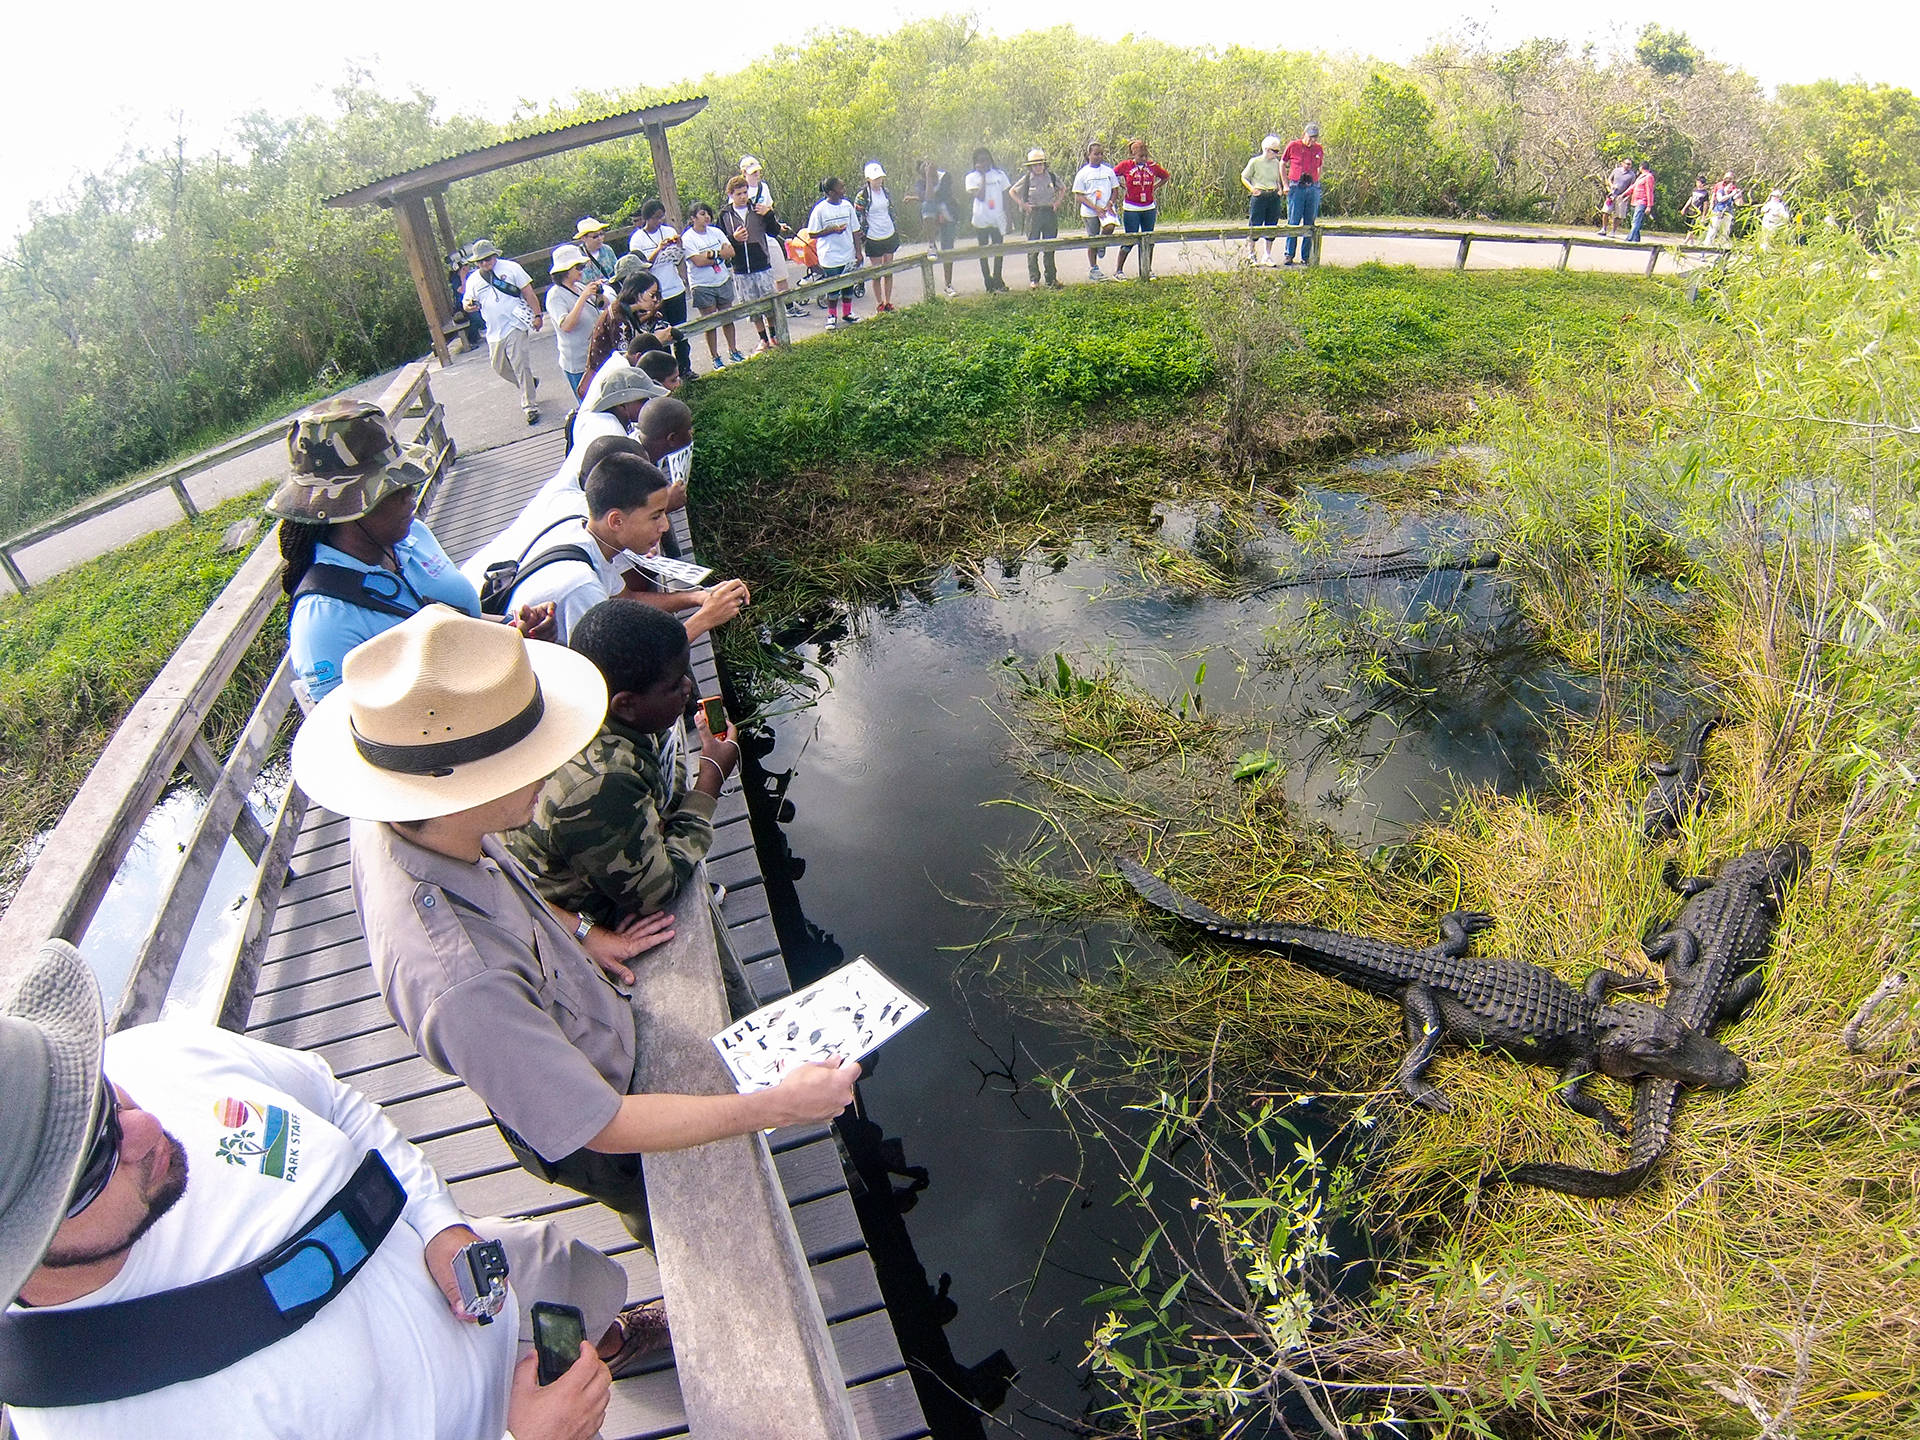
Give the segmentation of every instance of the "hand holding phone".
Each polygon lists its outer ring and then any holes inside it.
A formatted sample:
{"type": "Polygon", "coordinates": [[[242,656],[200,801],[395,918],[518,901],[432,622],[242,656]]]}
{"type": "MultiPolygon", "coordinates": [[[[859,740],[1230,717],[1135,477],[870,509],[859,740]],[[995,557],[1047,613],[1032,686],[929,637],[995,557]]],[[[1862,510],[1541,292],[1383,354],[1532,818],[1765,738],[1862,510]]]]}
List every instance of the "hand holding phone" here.
{"type": "Polygon", "coordinates": [[[580,1357],[580,1348],[585,1339],[583,1314],[577,1307],[541,1301],[534,1304],[531,1308],[538,1383],[543,1386],[553,1383],[568,1371],[580,1357]]]}
{"type": "Polygon", "coordinates": [[[724,737],[728,729],[728,721],[722,697],[715,695],[703,697],[700,702],[708,731],[716,737],[724,737]]]}

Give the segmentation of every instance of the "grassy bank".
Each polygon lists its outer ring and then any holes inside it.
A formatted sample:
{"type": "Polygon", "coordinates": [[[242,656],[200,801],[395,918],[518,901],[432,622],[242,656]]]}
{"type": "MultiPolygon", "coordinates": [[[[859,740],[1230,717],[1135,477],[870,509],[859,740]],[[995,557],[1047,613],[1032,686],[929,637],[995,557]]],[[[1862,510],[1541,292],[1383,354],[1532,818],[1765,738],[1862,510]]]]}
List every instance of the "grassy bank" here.
{"type": "Polygon", "coordinates": [[[699,458],[694,519],[706,554],[754,581],[760,614],[780,616],[839,595],[874,592],[924,574],[957,555],[1018,554],[1036,541],[1072,535],[1082,524],[1142,518],[1171,485],[1246,497],[1249,475],[1462,421],[1487,394],[1523,380],[1542,349],[1599,354],[1621,329],[1683,306],[1672,287],[1619,277],[1537,272],[1469,275],[1368,266],[1353,270],[1246,272],[919,306],[694,386],[699,458]]]}
{"type": "MultiPolygon", "coordinates": [[[[1472,427],[1496,458],[1471,503],[1501,525],[1505,571],[1547,644],[1592,678],[1606,699],[1595,719],[1562,727],[1551,788],[1536,794],[1463,793],[1447,818],[1366,855],[1295,819],[1277,782],[1228,779],[1242,736],[1195,737],[1171,721],[1179,706],[1140,696],[1087,709],[1185,736],[1138,760],[1074,732],[1085,715],[1020,700],[1061,758],[1033,770],[1085,864],[1013,871],[1014,893],[1039,915],[1122,914],[1159,938],[1053,1000],[1135,1068],[1156,1126],[1143,1146],[1098,1133],[1156,1223],[1157,1245],[1105,1292],[1093,1359],[1114,1400],[1115,1433],[1144,1434],[1174,1423],[1223,1428],[1282,1402],[1318,1405],[1328,1433],[1358,1434],[1382,1419],[1438,1436],[1853,1436],[1920,1431],[1920,1081],[1913,1010],[1896,1003],[1848,1044],[1848,1020],[1911,950],[1919,923],[1920,505],[1914,486],[1920,350],[1903,307],[1920,275],[1915,235],[1875,255],[1845,244],[1741,267],[1699,327],[1645,326],[1600,363],[1540,354],[1537,388],[1491,399],[1472,427]],[[1102,856],[1151,851],[1153,867],[1215,909],[1429,944],[1444,910],[1486,909],[1500,920],[1476,952],[1527,958],[1577,982],[1596,965],[1649,972],[1638,937],[1678,909],[1661,871],[1708,872],[1731,855],[1790,837],[1815,855],[1784,908],[1760,1002],[1722,1036],[1751,1067],[1743,1089],[1687,1097],[1672,1150],[1649,1184],[1626,1199],[1595,1201],[1486,1182],[1498,1163],[1544,1159],[1614,1170],[1624,1150],[1553,1099],[1551,1072],[1456,1048],[1430,1073],[1454,1103],[1448,1115],[1410,1109],[1392,1085],[1403,1042],[1394,1008],[1268,955],[1204,941],[1137,905],[1102,856]],[[1713,801],[1672,846],[1649,845],[1635,824],[1647,759],[1665,755],[1643,702],[1654,660],[1684,665],[1694,709],[1716,708],[1728,721],[1707,749],[1713,801]],[[1386,1250],[1370,1300],[1330,1293],[1319,1245],[1343,1199],[1386,1250]],[[1298,1105],[1339,1132],[1341,1144],[1294,1149],[1283,1120],[1298,1105]],[[1259,1140],[1296,1156],[1280,1173],[1236,1158],[1259,1140]]],[[[1602,1081],[1595,1093],[1625,1114],[1627,1087],[1602,1081]]]]}
{"type": "MultiPolygon", "coordinates": [[[[56,821],[122,718],[247,556],[220,552],[224,527],[259,510],[260,494],[234,500],[61,574],[21,596],[0,598],[0,781],[9,800],[0,819],[0,855],[13,856],[20,844],[56,821]]],[[[238,731],[278,659],[285,621],[270,618],[215,710],[213,730],[220,736],[238,731]]]]}

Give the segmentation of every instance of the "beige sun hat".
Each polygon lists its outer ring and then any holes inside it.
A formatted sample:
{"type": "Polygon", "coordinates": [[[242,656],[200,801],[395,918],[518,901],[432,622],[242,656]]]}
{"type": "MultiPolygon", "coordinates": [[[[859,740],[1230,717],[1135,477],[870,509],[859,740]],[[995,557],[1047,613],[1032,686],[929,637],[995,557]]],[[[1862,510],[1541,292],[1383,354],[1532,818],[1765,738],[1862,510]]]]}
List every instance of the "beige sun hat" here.
{"type": "Polygon", "coordinates": [[[1044,162],[1048,159],[1046,151],[1042,148],[1036,147],[1027,152],[1027,164],[1044,162]]]}
{"type": "Polygon", "coordinates": [[[62,1222],[90,1150],[101,1078],[104,1032],[100,995],[92,972],[71,944],[49,939],[30,962],[12,976],[0,1008],[0,1309],[10,1304],[37,1267],[62,1222]]]}
{"type": "Polygon", "coordinates": [[[550,273],[557,277],[573,269],[581,267],[588,263],[588,255],[576,244],[570,242],[557,245],[552,252],[550,264],[550,273]]]}
{"type": "Polygon", "coordinates": [[[574,240],[579,241],[591,235],[602,234],[607,231],[608,225],[593,216],[589,215],[580,218],[577,225],[574,240]]]}
{"type": "Polygon", "coordinates": [[[560,645],[524,640],[514,628],[433,604],[350,651],[342,665],[342,682],[306,717],[291,750],[294,778],[315,802],[342,815],[374,821],[427,820],[488,803],[544,778],[583,749],[599,730],[607,709],[606,684],[594,663],[560,645]]]}

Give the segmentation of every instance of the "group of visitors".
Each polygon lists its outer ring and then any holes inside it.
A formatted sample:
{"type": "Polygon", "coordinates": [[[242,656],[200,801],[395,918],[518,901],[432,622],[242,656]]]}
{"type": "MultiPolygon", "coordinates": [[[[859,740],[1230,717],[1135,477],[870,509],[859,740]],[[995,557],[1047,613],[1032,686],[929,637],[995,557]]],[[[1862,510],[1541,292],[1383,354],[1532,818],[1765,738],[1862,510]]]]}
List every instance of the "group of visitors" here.
{"type": "Polygon", "coordinates": [[[1655,201],[1656,176],[1648,161],[1623,158],[1608,177],[1601,207],[1598,234],[1602,237],[1617,237],[1622,226],[1630,227],[1626,239],[1631,243],[1639,243],[1646,218],[1652,213],[1655,201]]]}
{"type": "MultiPolygon", "coordinates": [[[[1630,243],[1640,241],[1645,221],[1653,213],[1657,179],[1648,161],[1623,158],[1607,177],[1600,212],[1599,235],[1617,237],[1623,224],[1629,228],[1626,237],[1630,243]]],[[[1731,169],[1711,184],[1706,173],[1699,173],[1680,214],[1682,219],[1704,225],[1703,244],[1716,247],[1731,243],[1736,218],[1747,203],[1744,191],[1731,169]]],[[[1761,244],[1768,245],[1792,217],[1783,190],[1775,187],[1759,210],[1761,244]]]]}
{"type": "MultiPolygon", "coordinates": [[[[1299,138],[1285,143],[1277,133],[1265,136],[1260,153],[1251,157],[1243,169],[1240,181],[1249,194],[1249,228],[1279,228],[1284,200],[1288,227],[1311,227],[1317,223],[1322,199],[1321,181],[1325,155],[1317,122],[1308,122],[1299,138]]],[[[1312,264],[1312,233],[1303,236],[1287,235],[1283,265],[1312,264]]],[[[1266,264],[1273,265],[1273,238],[1249,236],[1248,263],[1259,263],[1258,246],[1264,238],[1266,264]]]]}
{"type": "MultiPolygon", "coordinates": [[[[294,777],[316,804],[351,818],[353,895],[382,999],[421,1057],[470,1088],[524,1169],[608,1205],[634,1237],[651,1242],[641,1155],[836,1116],[850,1101],[858,1064],[806,1065],[773,1088],[746,1095],[649,1094],[638,1079],[645,1040],[633,998],[634,958],[672,939],[671,906],[712,844],[714,805],[741,757],[738,733],[694,705],[690,638],[734,618],[751,598],[739,580],[680,590],[646,575],[691,473],[692,414],[629,348],[608,355],[587,379],[567,458],[521,517],[462,572],[414,512],[430,458],[396,443],[383,412],[364,401],[332,400],[299,415],[288,434],[290,473],[268,506],[279,519],[291,654],[305,719],[294,741],[294,777]]],[[[318,1058],[177,1020],[104,1035],[100,998],[86,963],[57,941],[0,994],[0,1393],[22,1438],[287,1434],[359,1440],[589,1440],[606,1416],[611,1379],[645,1366],[670,1338],[661,1303],[630,1305],[622,1266],[548,1223],[468,1219],[422,1153],[318,1058]],[[585,1337],[566,1372],[542,1385],[526,1345],[534,1301],[576,1306],[585,1337]],[[482,1237],[501,1243],[511,1286],[477,1307],[457,1276],[482,1237]]],[[[629,339],[655,339],[631,286],[653,270],[609,276],[591,244],[555,285],[616,286],[606,317],[629,308],[629,339]]],[[[637,353],[678,380],[670,348],[637,353]]]]}

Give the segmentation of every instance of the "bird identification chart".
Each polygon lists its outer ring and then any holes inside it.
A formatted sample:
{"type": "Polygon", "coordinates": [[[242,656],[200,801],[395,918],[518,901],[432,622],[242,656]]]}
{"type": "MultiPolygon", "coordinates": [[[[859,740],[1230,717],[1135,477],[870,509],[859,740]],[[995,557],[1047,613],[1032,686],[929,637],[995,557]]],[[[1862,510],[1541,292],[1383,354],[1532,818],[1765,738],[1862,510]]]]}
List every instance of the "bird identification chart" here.
{"type": "Polygon", "coordinates": [[[658,555],[634,556],[634,564],[671,588],[696,588],[713,573],[711,567],[703,567],[685,561],[658,555]]]}
{"type": "Polygon", "coordinates": [[[860,1060],[928,1009],[878,970],[867,957],[861,956],[817,982],[757,1010],[720,1033],[713,1041],[742,1094],[773,1086],[798,1065],[832,1059],[860,1060]]]}

